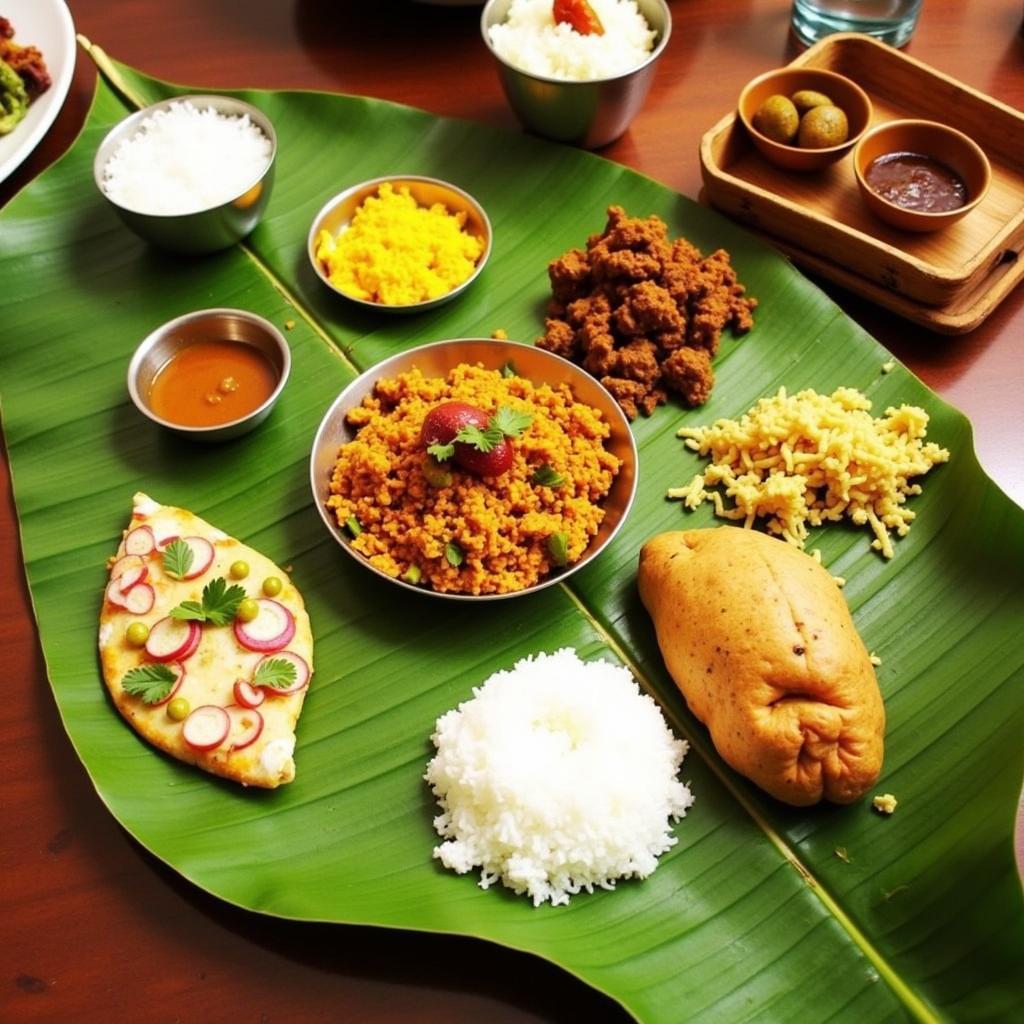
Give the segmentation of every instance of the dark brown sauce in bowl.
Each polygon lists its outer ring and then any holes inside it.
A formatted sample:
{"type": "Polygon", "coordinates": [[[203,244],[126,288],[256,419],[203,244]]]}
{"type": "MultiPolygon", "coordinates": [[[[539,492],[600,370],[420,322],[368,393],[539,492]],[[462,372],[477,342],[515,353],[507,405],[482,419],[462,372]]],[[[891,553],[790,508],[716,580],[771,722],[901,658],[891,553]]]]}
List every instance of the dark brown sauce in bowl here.
{"type": "Polygon", "coordinates": [[[895,152],[879,156],[871,162],[864,173],[864,178],[870,188],[885,200],[905,209],[928,213],[941,213],[959,209],[968,203],[967,188],[962,178],[948,166],[926,155],[908,152],[895,152]]]}

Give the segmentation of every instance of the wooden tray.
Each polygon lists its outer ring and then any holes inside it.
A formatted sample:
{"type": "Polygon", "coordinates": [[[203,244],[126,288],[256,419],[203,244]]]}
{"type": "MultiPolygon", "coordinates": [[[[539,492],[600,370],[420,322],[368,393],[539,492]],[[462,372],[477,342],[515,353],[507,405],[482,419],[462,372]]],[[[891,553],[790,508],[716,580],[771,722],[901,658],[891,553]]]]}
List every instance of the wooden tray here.
{"type": "Polygon", "coordinates": [[[792,66],[820,67],[839,72],[856,81],[868,92],[874,107],[872,124],[907,116],[941,121],[969,134],[984,149],[992,165],[992,185],[981,205],[956,224],[935,234],[917,235],[892,229],[874,218],[862,203],[853,175],[851,155],[824,171],[811,174],[788,172],[770,165],[753,149],[734,111],[704,134],[699,153],[707,201],[781,245],[792,257],[855,292],[935,329],[958,334],[979,324],[1024,275],[1024,261],[1017,258],[1024,243],[1024,114],[1007,106],[870,37],[853,33],[828,36],[792,62],[792,66]]]}

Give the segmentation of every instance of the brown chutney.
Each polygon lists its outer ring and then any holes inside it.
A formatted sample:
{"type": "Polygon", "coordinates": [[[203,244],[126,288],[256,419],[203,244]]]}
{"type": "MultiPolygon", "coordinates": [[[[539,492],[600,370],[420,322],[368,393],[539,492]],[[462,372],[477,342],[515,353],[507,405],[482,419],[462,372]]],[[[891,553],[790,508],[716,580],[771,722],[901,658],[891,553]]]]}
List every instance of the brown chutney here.
{"type": "Polygon", "coordinates": [[[870,163],[864,174],[864,178],[871,189],[887,201],[906,209],[929,213],[947,212],[961,208],[968,202],[967,188],[962,178],[948,166],[926,155],[909,152],[895,152],[879,156],[870,163]]]}

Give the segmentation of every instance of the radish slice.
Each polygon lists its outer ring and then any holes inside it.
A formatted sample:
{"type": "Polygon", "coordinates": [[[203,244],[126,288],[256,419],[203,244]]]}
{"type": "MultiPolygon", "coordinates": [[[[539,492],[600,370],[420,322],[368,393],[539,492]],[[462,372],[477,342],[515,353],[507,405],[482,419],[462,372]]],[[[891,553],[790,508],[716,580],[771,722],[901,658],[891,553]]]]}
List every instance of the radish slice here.
{"type": "Polygon", "coordinates": [[[153,660],[161,662],[181,661],[190,656],[198,646],[201,628],[198,622],[180,620],[169,617],[165,617],[153,625],[145,645],[146,652],[153,660]]]}
{"type": "Polygon", "coordinates": [[[274,600],[266,598],[257,599],[258,611],[256,618],[247,623],[235,618],[233,626],[236,638],[241,645],[249,650],[266,653],[281,650],[290,642],[295,632],[295,620],[291,613],[285,606],[274,600]]]}
{"type": "Polygon", "coordinates": [[[300,691],[307,685],[310,677],[310,670],[307,662],[301,657],[291,651],[282,651],[265,656],[255,667],[254,672],[258,670],[261,665],[272,658],[286,660],[296,668],[296,680],[292,685],[286,688],[267,686],[261,687],[268,696],[286,696],[300,691]]]}
{"type": "Polygon", "coordinates": [[[197,751],[208,751],[220,746],[228,736],[232,723],[226,709],[212,705],[205,705],[195,709],[185,720],[182,727],[182,735],[186,743],[197,751]]]}
{"type": "Polygon", "coordinates": [[[135,568],[143,567],[145,563],[141,557],[136,555],[126,555],[117,559],[111,567],[110,574],[110,579],[118,579],[127,573],[128,570],[135,568]]]}
{"type": "Polygon", "coordinates": [[[140,526],[130,531],[125,538],[125,549],[127,554],[132,555],[145,556],[154,551],[156,544],[152,529],[148,526],[140,526]]]}
{"type": "Polygon", "coordinates": [[[215,554],[213,544],[201,537],[194,536],[181,538],[182,542],[188,545],[193,555],[193,561],[189,572],[181,578],[187,580],[194,579],[207,571],[214,560],[215,554]]]}
{"type": "Polygon", "coordinates": [[[169,535],[157,541],[157,547],[162,550],[174,541],[179,539],[179,535],[169,535]]]}
{"type": "Polygon", "coordinates": [[[149,570],[147,565],[142,565],[128,568],[118,577],[122,593],[126,594],[134,587],[138,584],[146,582],[149,570]]]}
{"type": "Polygon", "coordinates": [[[261,688],[255,687],[245,680],[240,679],[235,682],[233,690],[234,697],[237,704],[243,707],[250,708],[255,708],[262,704],[266,695],[261,688]]]}
{"type": "Polygon", "coordinates": [[[125,597],[121,590],[119,579],[111,579],[107,586],[105,593],[105,597],[108,602],[118,608],[127,609],[125,597]]]}
{"type": "Polygon", "coordinates": [[[230,733],[232,741],[229,748],[231,751],[240,750],[252,744],[259,736],[263,729],[264,721],[260,712],[246,707],[230,706],[225,709],[231,721],[230,733]]]}
{"type": "Polygon", "coordinates": [[[168,666],[177,673],[177,678],[167,696],[149,706],[153,707],[158,707],[167,704],[176,694],[181,686],[185,676],[185,666],[179,663],[168,666]]]}
{"type": "Polygon", "coordinates": [[[151,611],[155,602],[155,593],[152,587],[146,583],[139,583],[126,593],[122,590],[124,597],[124,607],[135,615],[144,615],[151,611]]]}

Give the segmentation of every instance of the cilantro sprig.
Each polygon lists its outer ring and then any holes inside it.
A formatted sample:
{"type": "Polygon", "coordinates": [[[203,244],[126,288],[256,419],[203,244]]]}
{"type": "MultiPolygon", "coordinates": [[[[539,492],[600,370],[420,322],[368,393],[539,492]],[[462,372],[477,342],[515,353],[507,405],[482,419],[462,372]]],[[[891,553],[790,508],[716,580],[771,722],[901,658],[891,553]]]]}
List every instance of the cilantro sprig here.
{"type": "Polygon", "coordinates": [[[176,538],[164,549],[162,563],[165,573],[180,580],[184,578],[191,568],[194,561],[194,554],[190,546],[180,538],[176,538]]]}
{"type": "Polygon", "coordinates": [[[295,664],[286,658],[271,658],[262,662],[255,671],[251,683],[255,687],[267,686],[277,689],[285,689],[293,685],[297,678],[297,670],[295,664]]]}
{"type": "Polygon", "coordinates": [[[566,481],[564,477],[560,474],[548,463],[544,463],[535,470],[531,478],[533,484],[555,488],[560,488],[565,485],[566,481]]]}
{"type": "Polygon", "coordinates": [[[169,614],[174,619],[207,622],[215,626],[225,626],[233,620],[239,605],[245,597],[245,591],[239,584],[228,587],[227,582],[223,577],[217,577],[209,582],[203,589],[202,601],[184,601],[172,609],[169,614]]]}
{"type": "Polygon", "coordinates": [[[556,533],[549,536],[547,544],[549,556],[553,565],[557,567],[565,567],[568,563],[568,536],[563,533],[556,533]]]}
{"type": "Polygon", "coordinates": [[[441,462],[448,460],[454,455],[456,443],[467,444],[486,454],[490,452],[507,437],[511,438],[519,436],[532,422],[533,418],[532,414],[519,412],[509,407],[498,407],[495,414],[489,418],[486,426],[482,428],[472,424],[467,424],[460,428],[452,440],[446,444],[434,443],[427,448],[428,453],[441,462]]]}
{"type": "Polygon", "coordinates": [[[138,696],[147,704],[158,703],[168,696],[178,677],[177,673],[167,665],[154,663],[141,665],[128,671],[123,677],[121,683],[123,691],[133,696],[138,696]]]}

